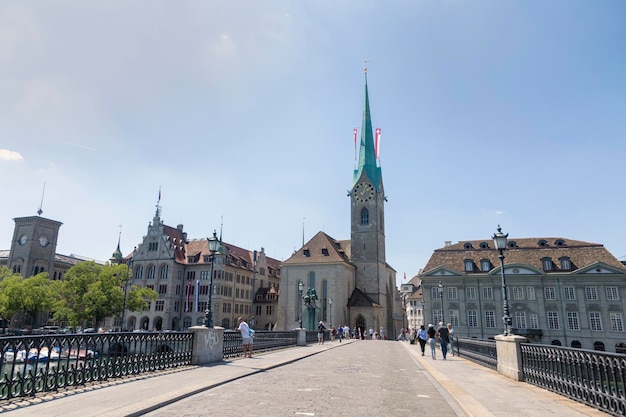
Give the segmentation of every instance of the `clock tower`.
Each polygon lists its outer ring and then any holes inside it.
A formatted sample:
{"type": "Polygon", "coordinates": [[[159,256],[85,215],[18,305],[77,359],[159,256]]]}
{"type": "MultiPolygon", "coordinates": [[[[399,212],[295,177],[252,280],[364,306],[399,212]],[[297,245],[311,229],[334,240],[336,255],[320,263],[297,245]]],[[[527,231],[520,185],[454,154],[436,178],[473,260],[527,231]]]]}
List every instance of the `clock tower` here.
{"type": "Polygon", "coordinates": [[[21,274],[24,278],[43,272],[49,272],[52,276],[54,269],[54,262],[59,230],[62,223],[57,221],[44,218],[40,216],[28,216],[30,217],[14,218],[15,225],[8,265],[11,270],[21,274]]]}
{"type": "Polygon", "coordinates": [[[385,244],[384,212],[385,196],[381,169],[378,165],[374,133],[371,120],[366,71],[365,78],[365,98],[358,159],[358,164],[353,173],[352,187],[349,193],[351,204],[351,261],[356,267],[355,286],[359,293],[359,297],[352,296],[351,301],[353,311],[358,310],[358,305],[370,304],[370,311],[364,310],[363,314],[369,326],[373,326],[377,332],[381,328],[391,329],[393,322],[393,304],[395,284],[395,271],[386,263],[385,244]]]}

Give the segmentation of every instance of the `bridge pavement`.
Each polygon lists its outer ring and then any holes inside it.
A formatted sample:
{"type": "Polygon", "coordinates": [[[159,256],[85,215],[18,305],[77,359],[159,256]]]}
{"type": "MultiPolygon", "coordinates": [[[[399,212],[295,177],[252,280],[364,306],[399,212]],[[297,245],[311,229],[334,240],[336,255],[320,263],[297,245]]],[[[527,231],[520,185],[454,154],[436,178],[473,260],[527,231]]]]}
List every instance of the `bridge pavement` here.
{"type": "Polygon", "coordinates": [[[562,416],[568,417],[603,416],[607,414],[528,384],[507,379],[495,372],[458,357],[448,357],[447,362],[418,354],[418,347],[404,342],[382,341],[343,341],[286,349],[245,358],[229,360],[209,366],[187,368],[152,376],[146,376],[55,394],[0,405],[0,412],[7,412],[11,416],[62,416],[66,417],[105,416],[335,416],[404,416],[409,415],[491,417],[527,416],[531,417],[562,416]]]}

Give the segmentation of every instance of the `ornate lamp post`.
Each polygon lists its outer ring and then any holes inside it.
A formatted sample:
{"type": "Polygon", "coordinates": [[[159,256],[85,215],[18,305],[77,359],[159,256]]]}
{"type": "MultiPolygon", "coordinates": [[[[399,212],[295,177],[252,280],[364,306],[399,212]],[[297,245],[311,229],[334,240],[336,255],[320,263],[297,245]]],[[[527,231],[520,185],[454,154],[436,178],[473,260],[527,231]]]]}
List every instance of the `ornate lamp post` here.
{"type": "Polygon", "coordinates": [[[330,298],[328,299],[329,305],[329,326],[332,326],[332,298],[330,298]]]}
{"type": "Polygon", "coordinates": [[[219,241],[216,235],[215,229],[211,238],[207,238],[208,242],[209,250],[211,254],[210,258],[211,264],[209,290],[208,304],[205,313],[205,321],[204,323],[205,327],[213,328],[212,305],[213,281],[214,268],[215,258],[215,253],[218,251],[219,241]]]}
{"type": "Polygon", "coordinates": [[[302,297],[304,286],[303,282],[301,280],[298,284],[299,298],[299,328],[302,329],[302,297]]]}
{"type": "Polygon", "coordinates": [[[511,335],[512,323],[512,319],[509,313],[508,297],[504,267],[504,259],[505,257],[503,253],[506,248],[508,234],[502,234],[500,225],[498,225],[497,232],[492,236],[495,246],[499,253],[500,264],[501,268],[502,291],[503,297],[503,317],[504,331],[503,335],[506,336],[511,335]]]}
{"type": "Polygon", "coordinates": [[[444,303],[443,299],[444,287],[443,283],[440,281],[438,285],[438,290],[439,296],[441,300],[441,320],[444,324],[445,326],[444,307],[444,303]]]}

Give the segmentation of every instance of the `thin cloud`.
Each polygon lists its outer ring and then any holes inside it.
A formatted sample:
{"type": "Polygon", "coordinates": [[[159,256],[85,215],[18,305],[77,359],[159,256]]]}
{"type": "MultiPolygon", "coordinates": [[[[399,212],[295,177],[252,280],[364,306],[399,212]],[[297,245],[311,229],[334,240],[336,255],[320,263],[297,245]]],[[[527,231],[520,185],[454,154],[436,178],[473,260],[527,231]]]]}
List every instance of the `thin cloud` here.
{"type": "Polygon", "coordinates": [[[62,141],[62,143],[72,146],[77,147],[83,149],[94,151],[99,151],[99,149],[95,148],[85,145],[62,141]]]}
{"type": "Polygon", "coordinates": [[[23,159],[22,155],[18,152],[8,150],[4,149],[0,149],[0,160],[7,160],[12,161],[23,160],[23,159]]]}

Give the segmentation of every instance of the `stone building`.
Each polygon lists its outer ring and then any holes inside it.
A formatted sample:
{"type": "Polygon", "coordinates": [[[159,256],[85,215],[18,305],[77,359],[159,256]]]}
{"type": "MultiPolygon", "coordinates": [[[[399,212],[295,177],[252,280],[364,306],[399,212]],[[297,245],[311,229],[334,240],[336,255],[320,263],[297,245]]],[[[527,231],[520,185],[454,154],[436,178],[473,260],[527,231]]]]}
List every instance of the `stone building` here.
{"type": "Polygon", "coordinates": [[[149,226],[147,234],[129,256],[122,257],[119,245],[111,261],[127,263],[132,271],[128,284],[151,288],[159,294],[158,299],[142,312],[125,311],[123,324],[118,320],[115,326],[130,330],[186,330],[189,326],[203,325],[209,302],[209,289],[213,270],[213,293],[211,298],[213,325],[233,329],[239,316],[243,316],[256,329],[275,328],[280,287],[280,262],[265,255],[263,247],[258,251],[250,251],[222,241],[220,236],[218,250],[213,255],[209,249],[208,238],[189,240],[182,224],[175,227],[165,225],[160,217],[160,207],[158,203],[155,215],[149,226]]]}
{"type": "MultiPolygon", "coordinates": [[[[561,238],[509,238],[504,255],[504,267],[510,315],[512,319],[513,333],[527,337],[532,342],[580,348],[623,352],[626,341],[624,322],[624,310],[626,306],[626,267],[600,244],[561,238]]],[[[424,294],[426,320],[433,323],[443,321],[453,323],[457,337],[491,338],[503,332],[503,294],[499,255],[491,239],[458,242],[436,249],[427,264],[419,274],[424,294]]]]}
{"type": "Polygon", "coordinates": [[[349,196],[351,209],[351,240],[337,240],[322,232],[318,233],[282,264],[279,327],[286,329],[298,328],[301,320],[304,327],[309,329],[319,321],[334,325],[348,325],[352,328],[357,327],[366,333],[371,328],[383,337],[395,337],[401,326],[400,298],[395,284],[396,272],[386,261],[384,215],[384,206],[387,199],[384,192],[381,168],[378,164],[374,134],[371,121],[366,73],[365,86],[365,96],[358,164],[354,172],[349,196]],[[303,302],[302,296],[314,289],[318,299],[311,302],[308,298],[303,302]]]}

